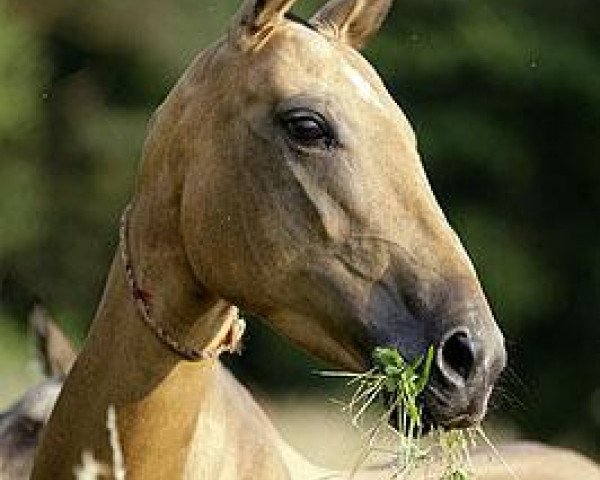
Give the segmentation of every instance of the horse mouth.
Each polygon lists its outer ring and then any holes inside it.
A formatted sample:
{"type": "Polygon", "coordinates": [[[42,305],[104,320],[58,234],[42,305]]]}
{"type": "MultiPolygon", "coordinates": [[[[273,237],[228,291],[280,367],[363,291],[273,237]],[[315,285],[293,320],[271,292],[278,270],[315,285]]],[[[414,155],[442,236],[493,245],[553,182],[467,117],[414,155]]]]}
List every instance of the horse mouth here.
{"type": "Polygon", "coordinates": [[[411,436],[415,437],[427,434],[436,429],[450,430],[471,428],[479,424],[485,415],[485,410],[459,411],[453,408],[445,401],[441,401],[432,395],[429,385],[424,392],[416,398],[416,403],[420,414],[419,418],[420,422],[416,423],[412,428],[405,424],[401,424],[401,420],[403,416],[398,406],[395,395],[385,394],[383,400],[385,407],[390,410],[390,414],[388,422],[391,427],[407,436],[411,436]]]}

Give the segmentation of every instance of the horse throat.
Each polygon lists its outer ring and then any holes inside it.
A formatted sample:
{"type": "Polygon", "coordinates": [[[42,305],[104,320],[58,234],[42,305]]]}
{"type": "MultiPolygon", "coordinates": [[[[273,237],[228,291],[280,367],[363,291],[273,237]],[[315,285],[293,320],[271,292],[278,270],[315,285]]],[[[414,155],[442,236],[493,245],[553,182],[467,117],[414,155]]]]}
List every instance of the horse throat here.
{"type": "MultiPolygon", "coordinates": [[[[213,357],[191,363],[170,349],[142,319],[132,294],[120,253],[114,258],[104,294],[87,340],[68,378],[38,447],[33,479],[72,478],[73,468],[82,463],[83,452],[90,452],[99,463],[112,466],[113,455],[106,426],[107,411],[111,405],[115,407],[119,435],[128,479],[201,478],[241,478],[239,472],[256,467],[242,462],[261,463],[270,473],[262,478],[283,479],[289,476],[276,448],[277,436],[262,412],[249,395],[213,357]],[[224,454],[239,449],[256,449],[251,457],[224,459],[224,454]],[[231,477],[221,475],[230,471],[231,477]],[[202,457],[203,462],[193,460],[202,457]]],[[[231,304],[201,290],[192,276],[177,235],[145,210],[139,203],[131,218],[130,242],[131,254],[140,287],[148,291],[152,313],[160,324],[181,344],[203,349],[222,333],[231,322],[231,304]],[[153,228],[148,228],[147,220],[152,220],[153,228]]]]}

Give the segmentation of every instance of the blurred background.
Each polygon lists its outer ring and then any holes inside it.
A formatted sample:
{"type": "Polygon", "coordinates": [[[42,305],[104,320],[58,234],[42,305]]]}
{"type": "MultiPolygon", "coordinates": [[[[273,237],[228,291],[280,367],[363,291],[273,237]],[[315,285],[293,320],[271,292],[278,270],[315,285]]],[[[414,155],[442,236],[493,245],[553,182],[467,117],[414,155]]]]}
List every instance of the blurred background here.
{"type": "MultiPolygon", "coordinates": [[[[490,421],[500,436],[517,436],[573,447],[600,459],[600,316],[596,302],[600,297],[600,5],[596,0],[479,0],[398,0],[384,29],[365,51],[415,126],[423,159],[437,197],[466,245],[508,341],[510,365],[497,392],[490,421]]],[[[197,51],[219,37],[239,2],[234,0],[0,1],[0,410],[37,378],[32,344],[27,339],[27,315],[34,301],[44,302],[73,339],[81,342],[92,318],[116,244],[118,218],[129,197],[148,118],[197,51]]],[[[263,401],[290,441],[317,461],[326,461],[324,450],[344,451],[352,441],[337,406],[327,401],[330,396],[344,397],[340,385],[313,375],[320,367],[256,321],[251,321],[244,354],[232,367],[263,401]]],[[[295,11],[306,17],[319,2],[303,1],[295,11]]]]}

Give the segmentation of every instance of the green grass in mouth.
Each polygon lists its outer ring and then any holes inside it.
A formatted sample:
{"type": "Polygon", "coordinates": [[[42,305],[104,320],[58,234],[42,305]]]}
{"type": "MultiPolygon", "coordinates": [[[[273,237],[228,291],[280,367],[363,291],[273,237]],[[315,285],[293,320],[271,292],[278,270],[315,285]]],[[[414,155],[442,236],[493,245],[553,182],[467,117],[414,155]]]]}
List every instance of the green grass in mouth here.
{"type": "MultiPolygon", "coordinates": [[[[474,474],[469,453],[478,437],[497,455],[497,451],[479,425],[465,429],[446,430],[439,428],[426,435],[423,431],[422,407],[419,403],[419,397],[427,387],[434,355],[434,349],[431,345],[424,354],[411,361],[406,361],[394,347],[376,347],[372,353],[373,367],[365,373],[329,371],[319,372],[321,376],[345,378],[348,386],[353,390],[350,400],[342,405],[343,410],[349,414],[352,425],[363,430],[364,444],[351,471],[351,477],[362,467],[373,454],[391,456],[393,464],[391,479],[406,479],[417,470],[434,463],[442,467],[439,480],[471,480],[474,474]],[[373,416],[374,407],[381,404],[384,396],[392,399],[380,412],[373,416]],[[390,426],[391,415],[397,415],[398,431],[390,426]]],[[[500,457],[501,462],[509,469],[500,457]]]]}

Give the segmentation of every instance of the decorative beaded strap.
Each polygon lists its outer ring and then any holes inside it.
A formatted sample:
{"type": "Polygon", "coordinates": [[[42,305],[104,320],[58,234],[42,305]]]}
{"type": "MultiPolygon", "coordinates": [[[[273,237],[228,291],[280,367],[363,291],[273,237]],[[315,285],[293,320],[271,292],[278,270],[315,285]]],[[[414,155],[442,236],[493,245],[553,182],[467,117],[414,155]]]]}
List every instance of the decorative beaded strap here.
{"type": "Polygon", "coordinates": [[[128,203],[121,217],[119,234],[121,255],[127,282],[138,310],[145,324],[152,330],[156,337],[172,351],[189,361],[196,361],[215,358],[224,352],[239,352],[242,337],[245,330],[245,321],[239,317],[238,307],[231,306],[228,315],[228,319],[221,330],[206,349],[199,349],[182,345],[163,327],[158,324],[151,314],[148,293],[138,286],[130,256],[128,244],[129,215],[131,211],[132,205],[128,203]]]}

